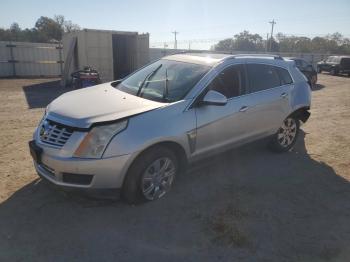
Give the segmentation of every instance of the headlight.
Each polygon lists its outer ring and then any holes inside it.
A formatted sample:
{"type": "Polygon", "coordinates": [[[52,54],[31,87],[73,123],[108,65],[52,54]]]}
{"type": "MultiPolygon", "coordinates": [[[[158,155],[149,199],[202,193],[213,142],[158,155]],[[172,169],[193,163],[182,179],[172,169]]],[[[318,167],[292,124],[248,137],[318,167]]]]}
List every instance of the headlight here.
{"type": "Polygon", "coordinates": [[[111,139],[117,134],[126,128],[128,120],[108,125],[98,126],[94,127],[85,137],[76,150],[73,156],[81,158],[101,158],[104,151],[111,139]]]}

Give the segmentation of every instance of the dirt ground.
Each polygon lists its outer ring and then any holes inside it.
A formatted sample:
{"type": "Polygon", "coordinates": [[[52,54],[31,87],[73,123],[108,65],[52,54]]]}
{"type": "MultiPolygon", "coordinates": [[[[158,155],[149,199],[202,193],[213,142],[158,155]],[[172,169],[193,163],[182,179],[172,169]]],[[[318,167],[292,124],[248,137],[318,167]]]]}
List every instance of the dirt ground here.
{"type": "Polygon", "coordinates": [[[274,154],[265,149],[265,142],[257,143],[234,150],[192,166],[188,172],[179,176],[171,193],[159,201],[139,206],[129,206],[120,201],[94,200],[75,195],[66,194],[55,190],[39,179],[35,173],[27,147],[33,131],[44,111],[45,106],[53,99],[67,90],[59,88],[53,79],[27,80],[0,80],[0,261],[309,261],[350,261],[350,78],[323,74],[319,78],[319,84],[313,92],[313,102],[310,119],[303,127],[294,151],[283,154],[274,154]]]}

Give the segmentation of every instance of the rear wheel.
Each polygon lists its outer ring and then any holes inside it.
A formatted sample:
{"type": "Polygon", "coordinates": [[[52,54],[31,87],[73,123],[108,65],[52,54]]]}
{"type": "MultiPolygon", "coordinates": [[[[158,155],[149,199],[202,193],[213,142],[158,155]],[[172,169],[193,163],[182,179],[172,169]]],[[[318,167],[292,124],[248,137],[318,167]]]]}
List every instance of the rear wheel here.
{"type": "Polygon", "coordinates": [[[299,132],[299,127],[300,125],[299,120],[293,117],[289,117],[284,120],[284,121],[282,125],[277,132],[273,137],[271,143],[270,142],[270,147],[273,151],[278,152],[285,152],[290,150],[294,145],[297,139],[299,132]]]}
{"type": "Polygon", "coordinates": [[[174,153],[166,147],[159,146],[146,151],[139,157],[135,161],[132,165],[129,170],[123,186],[122,197],[130,204],[139,204],[144,202],[156,200],[162,197],[170,191],[176,175],[179,169],[178,161],[174,153]]]}
{"type": "Polygon", "coordinates": [[[334,68],[332,68],[330,72],[331,75],[336,76],[337,74],[337,70],[334,68]]]}
{"type": "Polygon", "coordinates": [[[317,81],[317,75],[313,75],[311,78],[311,86],[314,87],[316,85],[317,81]]]}

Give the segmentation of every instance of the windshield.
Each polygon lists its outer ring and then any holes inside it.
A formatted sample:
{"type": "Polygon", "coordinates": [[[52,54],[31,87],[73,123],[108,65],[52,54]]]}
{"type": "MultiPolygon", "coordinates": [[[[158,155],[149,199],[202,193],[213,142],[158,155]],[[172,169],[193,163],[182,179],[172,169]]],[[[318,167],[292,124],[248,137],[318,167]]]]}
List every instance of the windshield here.
{"type": "Polygon", "coordinates": [[[162,102],[174,102],[183,99],[185,96],[204,75],[209,71],[210,67],[201,65],[163,59],[149,65],[122,81],[116,88],[120,90],[136,96],[139,96],[150,100],[162,102]]]}

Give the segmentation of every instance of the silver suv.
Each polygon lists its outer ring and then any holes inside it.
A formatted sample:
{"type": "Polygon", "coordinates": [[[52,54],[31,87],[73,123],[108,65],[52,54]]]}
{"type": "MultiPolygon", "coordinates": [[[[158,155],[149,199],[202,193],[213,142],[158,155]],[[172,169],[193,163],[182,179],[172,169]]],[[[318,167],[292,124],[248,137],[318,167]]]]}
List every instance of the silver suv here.
{"type": "Polygon", "coordinates": [[[289,151],[293,146],[298,136],[300,121],[304,122],[308,119],[311,97],[310,88],[305,77],[295,66],[294,61],[287,61],[278,56],[193,54],[178,54],[161,59],[144,67],[122,80],[66,93],[55,100],[47,107],[45,114],[34,134],[34,140],[29,142],[30,149],[36,170],[40,176],[61,187],[88,189],[120,189],[122,197],[130,203],[136,203],[155,200],[165,195],[170,189],[176,176],[188,163],[251,141],[270,136],[270,148],[279,152],[289,151]]]}

